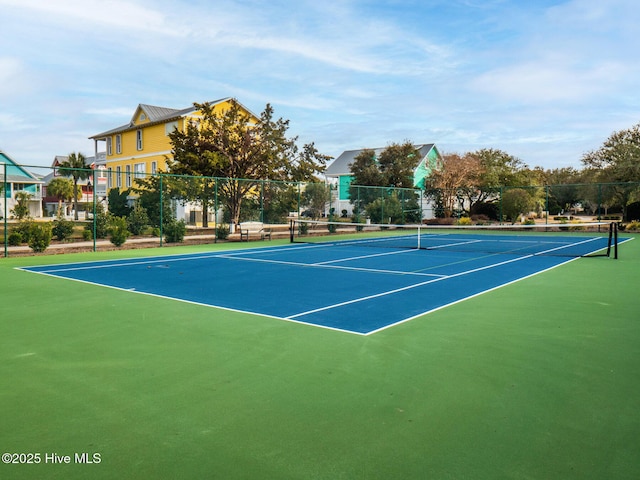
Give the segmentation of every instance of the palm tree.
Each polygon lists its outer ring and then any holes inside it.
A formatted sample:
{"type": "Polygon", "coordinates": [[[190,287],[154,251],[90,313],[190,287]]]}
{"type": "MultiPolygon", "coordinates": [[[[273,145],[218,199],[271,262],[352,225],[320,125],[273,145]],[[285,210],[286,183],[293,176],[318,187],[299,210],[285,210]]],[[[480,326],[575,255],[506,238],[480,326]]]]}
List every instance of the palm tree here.
{"type": "Polygon", "coordinates": [[[78,221],[78,181],[81,180],[88,179],[92,172],[87,168],[85,163],[86,159],[82,153],[71,152],[66,160],[59,165],[59,171],[62,175],[71,176],[73,179],[74,191],[73,189],[74,211],[75,209],[74,219],[78,221]]]}
{"type": "Polygon", "coordinates": [[[57,198],[58,200],[58,215],[61,215],[62,206],[62,202],[73,198],[74,191],[73,184],[72,180],[67,178],[60,177],[56,177],[48,184],[47,189],[47,194],[57,198]]]}

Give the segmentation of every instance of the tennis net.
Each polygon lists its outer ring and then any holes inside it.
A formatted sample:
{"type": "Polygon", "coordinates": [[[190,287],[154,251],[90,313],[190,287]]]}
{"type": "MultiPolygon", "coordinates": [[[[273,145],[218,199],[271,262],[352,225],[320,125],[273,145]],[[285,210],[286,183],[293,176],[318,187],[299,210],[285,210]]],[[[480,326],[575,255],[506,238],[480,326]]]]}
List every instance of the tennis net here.
{"type": "Polygon", "coordinates": [[[522,255],[551,255],[576,257],[599,256],[612,256],[617,259],[618,251],[618,231],[616,222],[599,222],[560,224],[510,225],[473,225],[469,226],[365,224],[361,223],[331,222],[296,219],[290,221],[290,239],[292,243],[309,243],[348,247],[363,247],[413,249],[522,255]]]}

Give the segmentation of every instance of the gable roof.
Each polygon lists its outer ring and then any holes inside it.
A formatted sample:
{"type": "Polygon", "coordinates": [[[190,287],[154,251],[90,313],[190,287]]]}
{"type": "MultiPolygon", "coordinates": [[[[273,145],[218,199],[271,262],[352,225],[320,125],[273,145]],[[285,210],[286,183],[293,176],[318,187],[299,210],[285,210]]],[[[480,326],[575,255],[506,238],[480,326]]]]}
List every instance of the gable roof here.
{"type": "MultiPolygon", "coordinates": [[[[45,185],[48,185],[52,179],[59,176],[57,168],[64,161],[68,160],[68,156],[57,155],[55,156],[51,166],[52,168],[50,172],[41,179],[45,185]]],[[[106,152],[98,152],[97,156],[93,156],[85,157],[85,166],[92,169],[106,165],[106,152]]],[[[79,180],[78,184],[88,184],[89,179],[79,180]]]]}
{"type": "MultiPolygon", "coordinates": [[[[89,137],[91,139],[98,140],[102,140],[109,136],[116,134],[138,129],[142,126],[148,126],[172,121],[194,113],[198,110],[193,105],[183,109],[176,109],[145,104],[139,104],[134,113],[129,123],[89,137]],[[144,112],[148,120],[143,123],[135,123],[139,117],[140,112],[144,112]]],[[[208,103],[214,106],[233,99],[232,97],[226,97],[208,103]]],[[[256,115],[239,102],[235,100],[241,107],[255,117],[256,115]]]]}
{"type": "Polygon", "coordinates": [[[6,182],[23,183],[42,183],[37,176],[16,163],[8,154],[0,150],[0,179],[4,180],[4,168],[1,164],[6,164],[7,174],[6,182]]]}
{"type": "MultiPolygon", "coordinates": [[[[358,150],[348,150],[344,152],[329,165],[325,171],[325,176],[334,177],[345,175],[351,175],[351,165],[358,155],[366,149],[360,149],[358,150]]],[[[420,152],[420,162],[416,162],[416,166],[428,155],[431,150],[435,148],[435,144],[432,143],[428,144],[413,145],[420,152]]],[[[376,148],[372,149],[377,157],[387,148],[376,148]]]]}

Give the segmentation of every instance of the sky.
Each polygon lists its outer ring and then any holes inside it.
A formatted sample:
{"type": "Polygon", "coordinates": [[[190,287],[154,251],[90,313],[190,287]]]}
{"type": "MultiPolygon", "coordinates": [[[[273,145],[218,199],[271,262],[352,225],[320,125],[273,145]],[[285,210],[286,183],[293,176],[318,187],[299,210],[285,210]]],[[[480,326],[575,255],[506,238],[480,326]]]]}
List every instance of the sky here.
{"type": "Polygon", "coordinates": [[[289,120],[289,136],[298,138],[299,145],[314,142],[319,152],[336,158],[344,150],[384,147],[392,143],[435,143],[441,153],[463,153],[485,148],[500,149],[522,160],[527,166],[551,169],[568,167],[581,168],[582,155],[598,148],[614,132],[640,123],[640,8],[635,0],[389,0],[385,1],[343,0],[0,0],[0,149],[20,164],[50,166],[55,156],[76,152],[94,154],[94,143],[88,137],[129,122],[139,103],[181,109],[199,103],[233,96],[257,115],[270,103],[276,117],[289,120]]]}

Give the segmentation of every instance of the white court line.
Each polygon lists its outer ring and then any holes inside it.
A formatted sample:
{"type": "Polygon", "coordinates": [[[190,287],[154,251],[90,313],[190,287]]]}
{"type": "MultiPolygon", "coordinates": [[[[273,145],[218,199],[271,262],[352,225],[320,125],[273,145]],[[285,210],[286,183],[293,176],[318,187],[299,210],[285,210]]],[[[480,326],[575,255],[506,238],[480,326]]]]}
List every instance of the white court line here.
{"type": "MultiPolygon", "coordinates": [[[[555,251],[564,247],[557,247],[545,251],[520,257],[473,269],[457,273],[452,275],[448,275],[404,287],[399,288],[376,294],[366,296],[315,309],[288,316],[287,318],[293,319],[299,317],[344,306],[390,295],[404,291],[420,287],[429,284],[462,276],[488,269],[523,260],[555,251]]],[[[590,239],[575,244],[585,243],[598,239],[590,239]]]]}
{"type": "MultiPolygon", "coordinates": [[[[86,270],[116,268],[140,265],[159,264],[217,258],[263,263],[280,264],[294,266],[326,268],[340,270],[346,270],[399,275],[408,275],[434,277],[439,277],[443,275],[428,273],[416,272],[341,266],[329,264],[335,262],[342,262],[365,258],[394,254],[412,252],[417,250],[404,250],[332,260],[327,262],[309,263],[247,257],[243,255],[252,255],[258,253],[279,253],[283,251],[297,250],[309,248],[322,248],[328,245],[313,245],[311,246],[278,248],[278,247],[256,249],[239,251],[226,251],[217,253],[197,254],[190,256],[180,255],[175,258],[168,257],[151,257],[115,263],[94,264],[86,265],[87,262],[81,263],[67,264],[38,273],[59,273],[86,270]]],[[[18,269],[34,272],[33,267],[26,267],[18,269]]]]}
{"type": "MultiPolygon", "coordinates": [[[[246,258],[221,256],[221,258],[227,258],[235,260],[260,263],[275,264],[313,268],[322,268],[336,270],[342,270],[357,271],[373,273],[378,273],[398,275],[402,275],[436,277],[440,277],[444,275],[418,272],[406,271],[399,271],[384,269],[376,269],[360,267],[353,267],[325,264],[329,262],[313,263],[306,263],[268,259],[246,258]]],[[[354,257],[335,261],[344,261],[361,258],[367,258],[366,257],[354,257]]]]}
{"type": "Polygon", "coordinates": [[[342,259],[331,260],[323,262],[318,262],[311,265],[325,265],[333,263],[343,262],[361,259],[367,258],[371,258],[381,256],[400,254],[408,253],[417,251],[417,249],[408,249],[406,250],[394,251],[374,254],[364,255],[353,257],[349,257],[342,259]]]}
{"type": "Polygon", "coordinates": [[[466,271],[456,273],[452,275],[448,275],[438,278],[399,288],[380,293],[354,299],[347,301],[292,315],[286,318],[295,318],[347,305],[364,301],[389,295],[419,287],[429,284],[465,275],[499,266],[533,257],[533,255],[527,255],[527,256],[516,258],[466,271]]]}
{"type": "MultiPolygon", "coordinates": [[[[255,315],[266,318],[287,321],[293,323],[310,326],[323,329],[362,336],[368,336],[382,331],[422,316],[500,288],[544,272],[578,259],[579,258],[572,258],[541,271],[535,272],[527,276],[515,279],[509,282],[455,301],[418,314],[413,316],[368,332],[359,332],[351,330],[328,326],[317,323],[307,322],[288,317],[280,317],[263,313],[244,310],[192,301],[179,298],[150,293],[123,288],[100,283],[87,281],[69,277],[62,277],[46,272],[27,269],[30,267],[16,267],[16,269],[60,279],[70,280],[86,284],[103,287],[135,294],[145,295],[157,298],[179,301],[183,303],[219,309],[232,312],[255,315]]],[[[493,265],[446,277],[441,279],[446,279],[499,265],[500,264],[493,265]]],[[[528,256],[500,263],[504,264],[535,256],[536,255],[528,255],[528,256]]],[[[424,282],[420,285],[431,283],[441,280],[439,279],[428,282],[424,282]]],[[[632,238],[622,240],[625,241],[632,240],[632,238]]],[[[148,257],[151,258],[161,258],[163,257],[148,257]]],[[[262,248],[258,250],[267,251],[262,248]]],[[[594,251],[603,250],[601,248],[594,251]]],[[[178,256],[182,256],[185,254],[179,254],[178,256]]]]}
{"type": "Polygon", "coordinates": [[[178,297],[174,297],[163,295],[105,284],[83,280],[71,277],[62,277],[45,272],[26,270],[29,272],[60,279],[69,280],[81,283],[100,287],[104,287],[115,290],[130,293],[148,296],[161,299],[177,301],[183,303],[199,306],[218,309],[243,314],[247,314],[299,324],[335,331],[363,336],[368,334],[350,330],[298,320],[247,310],[237,309],[213,304],[209,304],[185,299],[178,297]]]}

